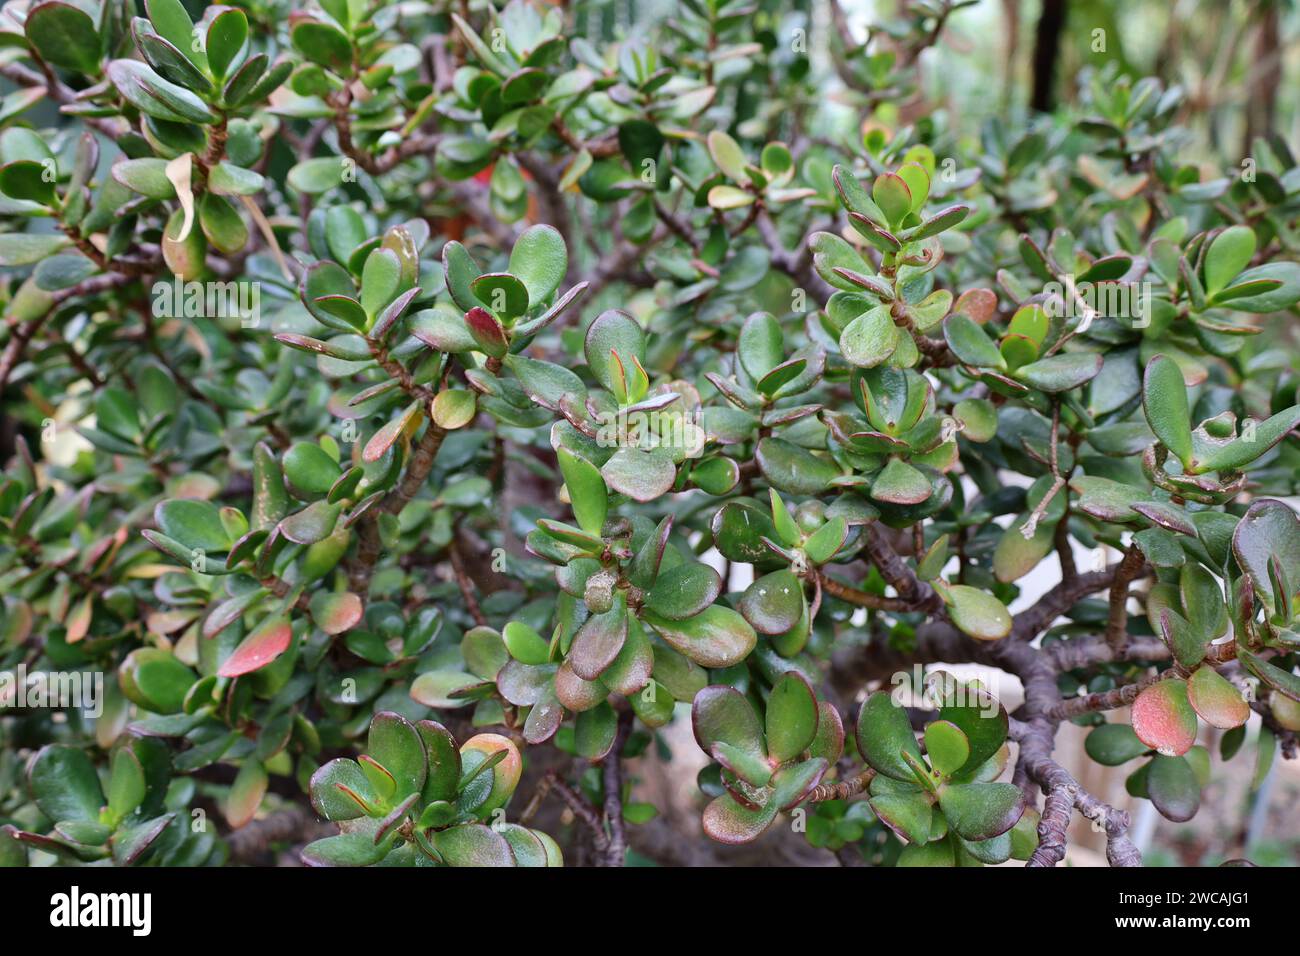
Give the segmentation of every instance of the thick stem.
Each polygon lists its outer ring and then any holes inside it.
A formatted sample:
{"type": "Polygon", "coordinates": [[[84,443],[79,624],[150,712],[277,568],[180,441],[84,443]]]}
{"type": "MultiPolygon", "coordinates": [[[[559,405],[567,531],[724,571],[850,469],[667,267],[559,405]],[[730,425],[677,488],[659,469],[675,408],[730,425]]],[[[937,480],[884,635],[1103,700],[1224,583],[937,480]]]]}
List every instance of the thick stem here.
{"type": "Polygon", "coordinates": [[[607,829],[606,841],[601,849],[604,866],[621,867],[625,865],[627,845],[622,808],[623,773],[621,752],[631,731],[634,713],[629,709],[620,711],[615,742],[605,758],[602,771],[604,794],[603,807],[605,825],[607,829]]]}
{"type": "Polygon", "coordinates": [[[349,579],[351,590],[363,597],[368,593],[371,578],[382,547],[376,517],[381,511],[397,515],[423,486],[432,468],[438,451],[447,432],[431,420],[412,454],[401,482],[360,521],[358,551],[349,569],[349,579]]]}
{"type": "Polygon", "coordinates": [[[1016,615],[1012,636],[1012,640],[1029,641],[1051,625],[1056,618],[1068,611],[1082,598],[1110,587],[1118,567],[1116,563],[1101,571],[1082,573],[1070,581],[1063,581],[1045,594],[1033,605],[1016,615]]]}
{"type": "Polygon", "coordinates": [[[1108,644],[1117,651],[1121,651],[1128,639],[1127,628],[1127,606],[1130,584],[1144,566],[1144,556],[1136,544],[1130,544],[1116,571],[1109,595],[1109,613],[1106,637],[1108,644]]]}
{"type": "Polygon", "coordinates": [[[873,523],[864,526],[865,550],[884,578],[913,609],[935,613],[943,607],[943,601],[930,585],[919,580],[915,573],[895,551],[877,524],[873,523]]]}

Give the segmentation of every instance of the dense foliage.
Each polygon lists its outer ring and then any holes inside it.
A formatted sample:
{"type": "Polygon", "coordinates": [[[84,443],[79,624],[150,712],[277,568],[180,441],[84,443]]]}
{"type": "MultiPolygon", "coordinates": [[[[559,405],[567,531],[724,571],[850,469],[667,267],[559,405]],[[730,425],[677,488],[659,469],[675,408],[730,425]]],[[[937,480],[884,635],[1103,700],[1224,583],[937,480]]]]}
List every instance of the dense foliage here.
{"type": "Polygon", "coordinates": [[[826,73],[810,60],[808,11],[766,0],[684,0],[657,30],[614,40],[594,9],[509,4],[326,0],[298,10],[276,0],[202,8],[172,0],[8,0],[0,14],[0,187],[3,414],[18,428],[0,485],[0,669],[105,679],[98,713],[10,695],[0,716],[0,863],[99,861],[180,865],[244,860],[256,829],[288,842],[330,820],[301,858],[323,865],[620,865],[657,808],[631,794],[639,756],[670,754],[666,728],[689,720],[709,763],[696,779],[704,840],[749,843],[782,819],[847,862],[911,865],[1060,862],[1075,809],[1105,830],[1111,863],[1139,863],[1126,815],[1091,795],[1052,756],[1062,722],[1087,724],[1089,757],[1132,769],[1127,787],[1173,821],[1192,818],[1210,775],[1255,773],[1246,756],[1214,765],[1197,732],[1218,727],[1225,761],[1240,749],[1253,713],[1258,764],[1293,753],[1300,724],[1300,520],[1285,502],[1300,475],[1296,357],[1280,335],[1300,299],[1300,169],[1281,140],[1261,138],[1240,168],[1184,160],[1180,90],[1109,67],[1083,74],[1077,112],[987,125],[976,141],[941,110],[902,120],[922,55],[967,3],[915,1],[861,46],[834,4],[829,58],[855,116],[847,128],[824,119],[826,73]],[[938,662],[991,664],[1009,679],[989,688],[911,669],[938,662]],[[1059,582],[1013,616],[1019,581],[1059,563],[1059,582]]]}

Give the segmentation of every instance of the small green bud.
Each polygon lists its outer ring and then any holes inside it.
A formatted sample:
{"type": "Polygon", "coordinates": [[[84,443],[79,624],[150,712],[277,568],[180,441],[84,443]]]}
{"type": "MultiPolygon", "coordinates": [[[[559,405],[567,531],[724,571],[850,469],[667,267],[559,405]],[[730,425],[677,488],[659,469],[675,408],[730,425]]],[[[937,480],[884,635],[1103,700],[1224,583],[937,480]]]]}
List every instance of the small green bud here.
{"type": "Polygon", "coordinates": [[[589,577],[586,583],[584,594],[584,601],[591,613],[598,614],[609,611],[613,603],[613,594],[616,581],[615,573],[607,569],[602,569],[589,577]]]}

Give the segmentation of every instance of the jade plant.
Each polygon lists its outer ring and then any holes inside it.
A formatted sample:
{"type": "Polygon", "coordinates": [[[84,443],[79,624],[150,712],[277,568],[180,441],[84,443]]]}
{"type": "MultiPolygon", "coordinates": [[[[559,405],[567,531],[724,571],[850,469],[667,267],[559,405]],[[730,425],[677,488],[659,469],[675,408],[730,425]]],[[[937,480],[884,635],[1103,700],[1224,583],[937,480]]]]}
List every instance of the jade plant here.
{"type": "Polygon", "coordinates": [[[796,671],[787,671],[770,687],[764,706],[764,721],[761,725],[750,700],[735,687],[724,685],[707,686],[697,694],[692,705],[692,721],[696,741],[718,763],[718,782],[724,792],[715,797],[703,811],[703,829],[710,837],[724,843],[742,843],[758,838],[775,820],[779,812],[799,805],[819,783],[827,770],[839,759],[843,750],[844,730],[837,710],[823,702],[819,702],[808,680],[796,671]]]}
{"type": "MultiPolygon", "coordinates": [[[[6,823],[7,835],[22,844],[53,854],[57,860],[82,862],[109,861],[118,866],[150,865],[189,866],[221,863],[226,850],[213,833],[190,829],[186,805],[194,799],[194,782],[171,776],[170,758],[166,746],[154,738],[122,737],[111,751],[103,774],[82,750],[62,744],[48,744],[32,756],[26,778],[42,824],[29,831],[6,823]]],[[[242,780],[229,791],[231,813],[251,814],[256,802],[255,789],[242,780]]]]}
{"type": "Polygon", "coordinates": [[[1025,816],[1023,793],[1012,783],[996,782],[1010,759],[1006,745],[1008,718],[1002,706],[975,688],[954,687],[935,719],[925,725],[920,746],[906,713],[887,692],[877,692],[867,699],[860,713],[856,737],[859,751],[875,774],[870,786],[870,805],[877,818],[907,844],[898,859],[898,865],[972,865],[1001,863],[1013,857],[1028,859],[1038,840],[1032,827],[1019,824],[1038,822],[1025,816]]]}
{"type": "Polygon", "coordinates": [[[366,750],[358,759],[336,758],[317,769],[310,782],[312,805],[324,819],[340,823],[341,834],[311,843],[303,851],[303,860],[317,866],[414,865],[481,866],[562,866],[561,848],[547,834],[504,821],[502,809],[515,792],[523,764],[518,750],[510,739],[494,734],[477,734],[458,747],[449,730],[432,720],[421,720],[414,724],[394,712],[376,713],[368,731],[366,750]]]}
{"type": "Polygon", "coordinates": [[[1252,124],[1245,157],[1232,154],[1181,84],[1132,74],[1133,58],[1099,53],[1067,78],[1074,93],[1051,115],[966,105],[988,43],[947,41],[979,26],[967,0],[888,4],[864,41],[838,1],[824,19],[779,0],[685,0],[665,16],[617,4],[482,0],[471,3],[10,0],[0,14],[0,864],[536,865],[752,861],[794,852],[875,865],[1059,864],[1074,811],[1095,824],[1094,847],[1119,866],[1141,862],[1128,828],[1138,800],[1183,825],[1224,778],[1259,783],[1300,734],[1300,367],[1290,335],[1300,302],[1300,165],[1285,140],[1252,124]],[[1129,803],[1110,805],[1083,787],[1057,743],[1070,721],[1087,729],[1083,758],[1126,770],[1129,803]],[[936,682],[938,664],[981,664],[986,687],[936,682]]]}

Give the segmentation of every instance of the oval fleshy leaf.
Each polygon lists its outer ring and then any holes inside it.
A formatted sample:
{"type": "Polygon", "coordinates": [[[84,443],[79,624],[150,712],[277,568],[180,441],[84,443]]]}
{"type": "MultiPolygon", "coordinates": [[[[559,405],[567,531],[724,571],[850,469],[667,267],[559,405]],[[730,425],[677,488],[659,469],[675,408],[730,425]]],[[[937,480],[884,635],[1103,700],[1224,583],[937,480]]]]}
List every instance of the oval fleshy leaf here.
{"type": "Polygon", "coordinates": [[[654,629],[669,645],[703,667],[712,668],[729,667],[745,659],[757,644],[757,634],[749,623],[736,611],[720,605],[713,605],[697,615],[680,621],[672,621],[647,611],[643,615],[644,622],[654,629]]]}
{"type": "Polygon", "coordinates": [[[1208,665],[1197,668],[1188,681],[1188,700],[1198,716],[1212,726],[1222,729],[1230,729],[1244,724],[1250,713],[1249,706],[1240,691],[1229,681],[1208,665]]]}
{"type": "Polygon", "coordinates": [[[1250,262],[1256,247],[1256,235],[1249,226],[1237,224],[1223,230],[1211,241],[1206,251],[1204,263],[1205,291],[1208,295],[1213,295],[1228,285],[1250,262]]]}
{"type": "Polygon", "coordinates": [[[803,589],[798,579],[789,569],[783,569],[758,578],[749,586],[738,603],[739,611],[758,633],[769,635],[784,634],[797,624],[803,612],[803,589]]]}
{"type": "Polygon", "coordinates": [[[658,616],[671,620],[683,620],[702,612],[715,601],[721,592],[722,582],[717,571],[701,562],[689,561],[660,573],[647,594],[644,606],[658,616]]]}
{"type": "Polygon", "coordinates": [[[292,640],[292,627],[287,617],[273,616],[260,623],[222,664],[218,672],[218,676],[230,678],[243,676],[268,665],[288,649],[292,640]]]}
{"type": "Polygon", "coordinates": [[[1158,354],[1151,359],[1146,368],[1143,383],[1143,404],[1147,420],[1152,430],[1169,451],[1185,464],[1191,461],[1193,450],[1190,423],[1190,411],[1183,375],[1177,363],[1166,355],[1158,354]]]}
{"type": "Polygon", "coordinates": [[[964,839],[977,841],[990,839],[1010,830],[1019,819],[1024,810],[1023,795],[1017,786],[1007,783],[970,784],[950,785],[942,789],[939,796],[940,805],[951,829],[964,839]]]}
{"type": "Polygon", "coordinates": [[[353,628],[363,619],[363,605],[359,596],[350,592],[328,592],[322,591],[317,593],[310,599],[310,610],[312,619],[321,630],[330,635],[343,633],[353,628]]]}
{"type": "Polygon", "coordinates": [[[28,782],[31,792],[42,812],[52,821],[95,821],[104,802],[104,797],[96,771],[89,757],[80,749],[59,744],[50,744],[42,748],[31,762],[28,771],[28,782]]]}
{"type": "Polygon", "coordinates": [[[736,845],[751,842],[759,837],[771,826],[778,812],[773,802],[755,810],[745,807],[738,803],[729,792],[714,799],[704,810],[702,821],[705,833],[712,839],[721,843],[736,845]]]}
{"type": "Polygon", "coordinates": [[[924,735],[928,760],[934,770],[946,776],[952,775],[966,763],[970,756],[970,744],[965,734],[954,724],[945,720],[932,721],[926,726],[924,735]]]}
{"type": "Polygon", "coordinates": [[[544,302],[553,294],[563,279],[568,267],[568,256],[564,239],[552,225],[538,224],[529,227],[516,239],[509,258],[508,272],[520,280],[526,288],[530,305],[534,306],[544,302]]]}
{"type": "Polygon", "coordinates": [[[964,585],[956,585],[946,588],[951,601],[949,610],[954,624],[965,633],[978,640],[993,641],[1004,638],[1011,633],[1012,619],[1004,604],[991,594],[976,588],[964,585]]]}
{"type": "Polygon", "coordinates": [[[593,708],[578,714],[575,724],[574,742],[578,753],[589,760],[601,760],[608,754],[615,741],[617,729],[617,716],[613,708],[607,703],[602,703],[593,708]]]}
{"type": "Polygon", "coordinates": [[[897,837],[911,845],[920,845],[928,842],[933,830],[934,812],[929,797],[920,791],[912,792],[883,793],[872,797],[870,803],[873,812],[897,837]]]}
{"type": "Polygon", "coordinates": [[[613,606],[603,613],[592,615],[583,625],[574,638],[568,658],[568,663],[576,675],[585,680],[594,681],[610,666],[622,648],[627,636],[628,627],[625,602],[620,592],[615,598],[613,606]]]}
{"type": "Polygon", "coordinates": [[[872,482],[870,494],[873,499],[896,505],[909,505],[918,504],[929,499],[933,491],[931,481],[920,471],[900,458],[891,457],[886,465],[872,482]]]}
{"type": "Polygon", "coordinates": [[[538,665],[547,663],[549,659],[549,645],[533,628],[520,621],[510,621],[503,629],[502,638],[511,656],[524,665],[538,665]]]}
{"type": "Polygon", "coordinates": [[[455,867],[512,867],[516,865],[515,858],[505,837],[490,827],[479,824],[464,824],[433,832],[431,841],[435,849],[448,865],[455,867]]]}
{"type": "Polygon", "coordinates": [[[1140,740],[1130,725],[1119,723],[1102,724],[1093,729],[1085,740],[1085,751],[1095,761],[1106,766],[1118,766],[1139,756],[1147,754],[1151,748],[1140,740]]]}
{"type": "Polygon", "coordinates": [[[806,679],[795,671],[789,671],[776,682],[768,698],[766,716],[766,737],[769,756],[779,763],[785,763],[807,750],[816,735],[818,724],[818,708],[815,693],[806,679]]]}
{"type": "Polygon", "coordinates": [[[1102,368],[1103,358],[1100,354],[1076,352],[1058,354],[1022,366],[1016,370],[1015,376],[1038,390],[1052,394],[1068,391],[1084,384],[1094,378],[1102,368]]]}
{"type": "Polygon", "coordinates": [[[1200,787],[1195,774],[1187,759],[1181,756],[1166,756],[1156,755],[1151,761],[1145,780],[1147,794],[1161,815],[1174,822],[1184,822],[1193,818],[1199,809],[1200,801],[1200,787]]]}
{"type": "Polygon", "coordinates": [[[1292,508],[1283,502],[1273,499],[1260,499],[1253,502],[1232,533],[1232,551],[1238,564],[1250,579],[1255,592],[1272,612],[1280,607],[1269,569],[1269,562],[1276,558],[1292,588],[1300,587],[1300,518],[1292,508]]]}
{"type": "Polygon", "coordinates": [[[670,455],[662,449],[645,450],[637,448],[621,448],[613,454],[600,470],[600,474],[610,488],[640,502],[653,501],[668,492],[675,482],[677,472],[670,455]]]}
{"type": "Polygon", "coordinates": [[[896,350],[903,332],[893,321],[889,307],[883,305],[872,309],[852,320],[841,334],[839,342],[841,353],[851,365],[866,368],[877,366],[888,359],[896,350]]]}
{"type": "Polygon", "coordinates": [[[692,725],[696,740],[706,753],[711,753],[715,744],[721,742],[758,757],[766,755],[766,746],[760,721],[749,701],[737,689],[724,685],[713,685],[702,689],[695,697],[692,706],[692,725]]]}
{"type": "Polygon", "coordinates": [[[923,759],[905,709],[897,705],[888,692],[878,691],[869,697],[860,712],[856,732],[856,737],[859,751],[868,764],[880,773],[897,780],[915,783],[913,772],[902,755],[905,751],[918,761],[923,759]]]}
{"type": "Polygon", "coordinates": [[[1133,729],[1138,738],[1148,746],[1167,756],[1180,756],[1188,751],[1194,743],[1197,731],[1197,717],[1188,699],[1187,682],[1174,678],[1162,680],[1144,689],[1133,702],[1131,717],[1133,729]]]}
{"type": "Polygon", "coordinates": [[[964,364],[979,368],[1005,368],[1005,361],[997,346],[974,320],[961,313],[955,313],[944,319],[944,336],[949,347],[964,364]]]}
{"type": "Polygon", "coordinates": [[[605,389],[612,388],[613,382],[610,372],[610,353],[617,353],[625,366],[630,365],[633,359],[643,360],[645,353],[645,333],[640,323],[626,313],[615,310],[608,310],[599,315],[589,326],[584,342],[584,352],[590,372],[605,389]]]}
{"type": "Polygon", "coordinates": [[[354,819],[365,815],[367,806],[374,806],[378,802],[368,779],[356,761],[344,758],[336,758],[323,765],[312,775],[309,788],[314,809],[323,818],[330,821],[342,821],[354,819]]]}
{"type": "Polygon", "coordinates": [[[557,457],[574,514],[580,527],[589,534],[600,536],[605,520],[608,503],[607,488],[598,468],[562,447],[557,450],[557,457]]]}
{"type": "Polygon", "coordinates": [[[800,804],[820,782],[829,768],[828,762],[822,758],[814,758],[784,767],[773,775],[771,800],[780,811],[787,811],[800,804]]]}
{"type": "Polygon", "coordinates": [[[393,777],[397,784],[396,796],[400,797],[420,791],[424,784],[427,771],[427,760],[424,742],[415,727],[400,714],[386,711],[375,714],[372,719],[367,740],[366,754],[380,763],[393,777]]]}
{"type": "Polygon", "coordinates": [[[371,866],[383,859],[390,847],[386,844],[377,845],[371,836],[360,832],[352,832],[317,840],[302,849],[300,856],[304,864],[311,867],[348,867],[371,866]]]}

